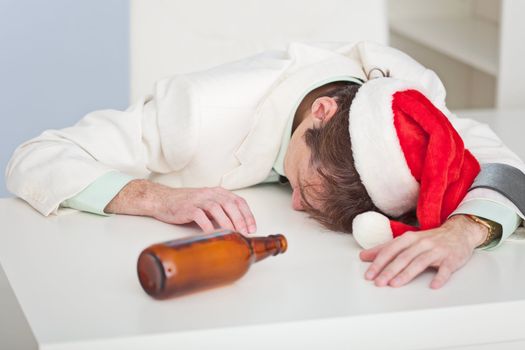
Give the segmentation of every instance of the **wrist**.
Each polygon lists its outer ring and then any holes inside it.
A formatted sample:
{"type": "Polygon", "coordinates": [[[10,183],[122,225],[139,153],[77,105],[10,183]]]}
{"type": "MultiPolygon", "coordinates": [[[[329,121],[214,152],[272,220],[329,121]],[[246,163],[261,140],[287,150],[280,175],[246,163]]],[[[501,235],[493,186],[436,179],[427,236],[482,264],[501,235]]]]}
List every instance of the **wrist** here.
{"type": "Polygon", "coordinates": [[[137,179],[129,182],[108,204],[104,210],[107,213],[148,216],[152,216],[157,209],[158,203],[156,191],[156,186],[160,186],[148,180],[142,179],[137,179]]]}
{"type": "Polygon", "coordinates": [[[473,249],[484,243],[489,233],[489,231],[487,227],[471,219],[465,214],[459,214],[451,217],[446,221],[456,222],[462,228],[461,231],[464,232],[469,244],[473,249]]]}

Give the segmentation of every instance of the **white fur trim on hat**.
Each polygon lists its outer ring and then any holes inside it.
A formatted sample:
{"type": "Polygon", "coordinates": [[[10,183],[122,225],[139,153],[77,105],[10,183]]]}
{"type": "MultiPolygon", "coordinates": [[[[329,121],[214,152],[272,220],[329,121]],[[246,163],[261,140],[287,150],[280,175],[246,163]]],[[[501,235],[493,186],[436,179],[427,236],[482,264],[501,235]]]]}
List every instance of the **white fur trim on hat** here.
{"type": "Polygon", "coordinates": [[[374,211],[370,211],[357,215],[354,219],[352,225],[352,233],[355,239],[360,246],[365,249],[368,249],[389,241],[393,239],[393,234],[390,225],[389,219],[380,213],[374,211]]]}
{"type": "Polygon", "coordinates": [[[378,78],[367,82],[359,89],[352,103],[349,114],[349,130],[352,146],[352,151],[356,169],[367,191],[373,202],[382,212],[394,217],[399,216],[415,208],[419,192],[419,183],[412,175],[404,155],[395,129],[392,106],[393,95],[398,91],[403,91],[411,89],[422,90],[422,88],[401,80],[390,78],[378,78]]]}

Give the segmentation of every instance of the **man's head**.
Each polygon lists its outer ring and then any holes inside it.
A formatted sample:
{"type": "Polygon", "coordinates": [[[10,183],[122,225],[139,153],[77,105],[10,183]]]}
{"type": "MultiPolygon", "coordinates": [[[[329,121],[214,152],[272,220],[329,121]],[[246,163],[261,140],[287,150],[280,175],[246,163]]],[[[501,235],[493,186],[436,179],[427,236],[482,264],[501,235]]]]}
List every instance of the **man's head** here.
{"type": "Polygon", "coordinates": [[[355,216],[366,211],[375,210],[375,206],[366,191],[355,168],[352,154],[348,123],[349,110],[354,97],[360,86],[342,81],[325,85],[310,92],[302,101],[296,113],[294,121],[294,129],[285,159],[285,172],[293,189],[292,202],[293,208],[297,210],[305,210],[314,218],[330,229],[345,232],[351,232],[352,222],[355,216]]]}

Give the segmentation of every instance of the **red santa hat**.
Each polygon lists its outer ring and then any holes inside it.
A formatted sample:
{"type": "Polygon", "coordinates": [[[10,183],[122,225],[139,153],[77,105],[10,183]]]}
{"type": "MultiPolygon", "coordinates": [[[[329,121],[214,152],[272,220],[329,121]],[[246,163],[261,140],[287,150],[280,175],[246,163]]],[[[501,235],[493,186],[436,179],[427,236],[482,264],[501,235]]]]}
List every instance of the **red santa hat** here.
{"type": "Polygon", "coordinates": [[[462,140],[445,115],[422,93],[423,89],[410,83],[392,78],[379,78],[367,82],[359,89],[352,103],[349,115],[349,129],[355,166],[363,184],[376,207],[387,216],[374,212],[368,212],[358,215],[353,222],[353,234],[358,243],[365,248],[370,248],[399,236],[408,231],[426,230],[440,226],[460,203],[480,170],[479,164],[472,154],[465,148],[462,140]],[[390,219],[394,219],[415,209],[419,227],[412,226],[390,219]]]}

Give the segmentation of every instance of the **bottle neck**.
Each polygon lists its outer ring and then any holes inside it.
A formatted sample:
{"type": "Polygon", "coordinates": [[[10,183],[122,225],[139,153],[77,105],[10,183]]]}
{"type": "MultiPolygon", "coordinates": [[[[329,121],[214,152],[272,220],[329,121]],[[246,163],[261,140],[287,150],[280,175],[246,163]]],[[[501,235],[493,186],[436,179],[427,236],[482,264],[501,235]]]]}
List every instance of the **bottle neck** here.
{"type": "Polygon", "coordinates": [[[267,258],[268,256],[280,254],[285,252],[287,248],[287,243],[286,239],[283,235],[279,234],[277,235],[271,235],[267,237],[258,237],[248,238],[255,258],[254,263],[267,258]]]}

